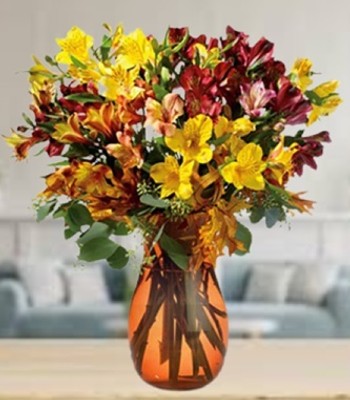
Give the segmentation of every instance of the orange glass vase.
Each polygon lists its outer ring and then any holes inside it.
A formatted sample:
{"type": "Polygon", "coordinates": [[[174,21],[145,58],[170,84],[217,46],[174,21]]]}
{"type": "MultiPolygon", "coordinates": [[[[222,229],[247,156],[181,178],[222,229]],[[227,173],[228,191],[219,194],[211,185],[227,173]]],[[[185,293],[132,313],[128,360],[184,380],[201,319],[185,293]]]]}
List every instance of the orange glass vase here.
{"type": "Polygon", "coordinates": [[[141,378],[148,383],[159,388],[173,390],[187,390],[199,388],[211,382],[218,374],[223,364],[228,342],[228,323],[225,303],[220,291],[213,266],[204,265],[196,271],[181,270],[167,257],[163,255],[161,259],[153,257],[152,265],[145,266],[140,276],[131,302],[129,314],[129,339],[133,361],[136,369],[141,378]]]}

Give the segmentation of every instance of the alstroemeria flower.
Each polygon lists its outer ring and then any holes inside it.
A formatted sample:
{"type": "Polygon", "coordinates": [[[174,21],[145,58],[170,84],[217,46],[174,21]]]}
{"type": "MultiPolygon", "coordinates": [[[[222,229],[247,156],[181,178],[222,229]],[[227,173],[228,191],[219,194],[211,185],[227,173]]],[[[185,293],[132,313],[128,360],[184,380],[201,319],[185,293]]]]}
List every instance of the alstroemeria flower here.
{"type": "Polygon", "coordinates": [[[102,75],[101,82],[106,88],[104,95],[108,100],[116,100],[118,96],[122,96],[128,100],[132,100],[136,98],[139,94],[143,92],[143,89],[135,85],[135,81],[139,76],[139,68],[135,67],[131,69],[126,69],[124,65],[120,64],[116,64],[109,67],[105,66],[102,62],[99,66],[102,75]]]}
{"type": "Polygon", "coordinates": [[[343,102],[339,95],[335,92],[339,85],[339,81],[334,80],[332,81],[326,82],[316,87],[316,88],[311,91],[316,94],[320,100],[320,104],[312,104],[312,111],[309,115],[307,125],[310,125],[316,121],[322,116],[328,115],[335,111],[338,106],[343,102]]]}
{"type": "Polygon", "coordinates": [[[13,147],[15,151],[16,158],[19,160],[25,159],[27,156],[30,149],[36,142],[37,141],[34,141],[32,137],[27,137],[13,131],[11,136],[5,137],[5,140],[9,146],[13,147]]]}
{"type": "Polygon", "coordinates": [[[183,200],[189,199],[193,193],[193,189],[191,183],[191,178],[194,166],[194,162],[184,162],[180,167],[177,161],[173,156],[167,156],[164,162],[155,164],[151,168],[150,175],[155,182],[161,184],[161,198],[165,198],[175,193],[177,197],[183,200]]]}
{"type": "Polygon", "coordinates": [[[241,86],[241,95],[239,100],[246,114],[250,116],[255,118],[260,117],[264,115],[266,111],[264,107],[268,104],[270,100],[276,97],[275,91],[271,89],[266,89],[263,81],[260,80],[251,85],[247,84],[241,86]]]}
{"type": "Polygon", "coordinates": [[[263,190],[265,186],[265,182],[262,173],[266,167],[266,163],[262,160],[263,152],[260,146],[253,143],[249,143],[238,153],[237,160],[226,165],[221,170],[221,174],[226,182],[231,183],[239,190],[245,187],[254,190],[263,190]]]}
{"type": "Polygon", "coordinates": [[[63,49],[56,55],[56,61],[60,63],[66,64],[70,65],[75,63],[73,61],[75,57],[75,59],[82,63],[84,63],[89,60],[89,50],[93,45],[93,38],[78,27],[74,26],[68,32],[65,38],[56,39],[57,44],[63,49]]]}
{"type": "Polygon", "coordinates": [[[67,122],[63,122],[59,123],[54,126],[55,130],[52,134],[53,138],[60,143],[67,144],[76,143],[85,144],[89,144],[90,140],[83,135],[80,128],[79,119],[77,115],[78,114],[74,114],[69,117],[67,122]]]}
{"type": "Polygon", "coordinates": [[[165,142],[170,149],[181,154],[186,161],[194,160],[200,163],[206,163],[210,161],[213,153],[212,150],[207,142],[212,137],[213,124],[212,120],[206,116],[201,114],[189,119],[185,123],[183,129],[177,129],[175,133],[172,137],[166,137],[165,142]]]}
{"type": "Polygon", "coordinates": [[[270,153],[267,159],[268,167],[271,173],[273,178],[281,185],[286,175],[290,175],[293,171],[294,166],[293,162],[293,158],[294,154],[298,151],[299,145],[295,143],[286,149],[284,146],[284,136],[282,136],[280,141],[274,149],[270,153]]]}
{"type": "Polygon", "coordinates": [[[143,163],[142,152],[142,146],[138,145],[134,146],[131,139],[132,135],[132,132],[118,132],[117,136],[119,143],[113,144],[115,143],[109,144],[106,147],[107,152],[118,160],[123,169],[124,170],[129,169],[135,167],[141,167],[143,163]]]}
{"type": "Polygon", "coordinates": [[[308,59],[304,58],[300,58],[295,61],[295,62],[292,68],[290,77],[292,82],[303,92],[313,83],[312,79],[310,78],[311,74],[312,62],[308,59]]]}
{"type": "Polygon", "coordinates": [[[252,69],[262,64],[271,60],[274,47],[274,44],[269,41],[265,38],[263,37],[251,48],[247,64],[248,69],[252,69]]]}
{"type": "Polygon", "coordinates": [[[166,136],[173,136],[177,127],[174,124],[179,116],[183,115],[184,111],[184,103],[180,96],[174,93],[169,93],[163,98],[162,103],[160,103],[154,99],[148,98],[146,102],[146,118],[145,125],[150,125],[158,132],[166,136]]]}
{"type": "Polygon", "coordinates": [[[117,63],[127,70],[134,67],[143,67],[149,62],[154,64],[155,58],[155,53],[151,42],[144,34],[141,29],[136,29],[135,31],[126,36],[122,37],[119,48],[118,47],[117,63]]]}
{"type": "Polygon", "coordinates": [[[110,139],[114,137],[116,132],[121,129],[121,125],[115,108],[113,103],[104,103],[98,110],[94,107],[90,107],[87,111],[87,115],[83,122],[83,126],[87,128],[91,129],[90,136],[94,138],[99,133],[101,133],[110,139]]]}

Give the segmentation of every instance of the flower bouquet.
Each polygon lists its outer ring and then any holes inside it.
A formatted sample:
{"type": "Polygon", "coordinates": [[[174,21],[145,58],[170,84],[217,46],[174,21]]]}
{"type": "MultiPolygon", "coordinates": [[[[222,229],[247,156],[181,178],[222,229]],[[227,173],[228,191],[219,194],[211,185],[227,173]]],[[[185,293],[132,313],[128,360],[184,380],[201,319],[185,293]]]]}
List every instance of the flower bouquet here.
{"type": "Polygon", "coordinates": [[[148,383],[167,389],[191,389],[205,385],[217,375],[223,363],[228,335],[226,309],[214,273],[217,258],[227,249],[229,254],[243,255],[250,250],[251,233],[236,217],[245,212],[254,223],[264,219],[268,228],[297,211],[308,212],[313,203],[286,189],[290,177],[302,174],[305,165],[316,169],[315,158],[322,155],[324,142],[330,142],[328,131],[305,135],[305,127],[334,111],[341,101],[337,93],[338,81],[330,81],[314,87],[312,64],[308,59],[298,59],[288,74],[284,64],[273,57],[273,44],[264,37],[251,47],[246,34],[228,27],[224,38],[193,37],[187,28],[169,28],[162,42],[138,29],[127,35],[119,25],[115,30],[105,23],[106,33],[97,47],[92,37],[74,26],[63,39],[56,39],[60,50],[53,58],[46,56],[47,67],[36,58],[29,72],[33,119],[23,114],[26,123],[5,140],[14,148],[17,159],[24,159],[31,147],[38,146],[51,157],[59,157],[59,161],[51,164],[54,169],[45,179],[46,185],[36,204],[38,221],[49,215],[65,220],[65,238],[75,237],[79,248],[79,259],[89,262],[104,259],[114,268],[121,268],[128,263],[128,252],[114,238],[137,229],[143,233],[145,254],[138,284],[131,303],[129,322],[129,338],[135,368],[148,383]],[[283,133],[287,125],[302,125],[292,135],[283,133]]]}

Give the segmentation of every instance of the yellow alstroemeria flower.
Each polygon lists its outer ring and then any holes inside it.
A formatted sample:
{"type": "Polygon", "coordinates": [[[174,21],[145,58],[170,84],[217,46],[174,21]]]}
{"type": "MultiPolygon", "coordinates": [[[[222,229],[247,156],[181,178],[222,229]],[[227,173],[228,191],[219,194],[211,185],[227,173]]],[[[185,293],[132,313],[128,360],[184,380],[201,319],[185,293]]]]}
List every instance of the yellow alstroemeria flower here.
{"type": "Polygon", "coordinates": [[[118,115],[114,106],[113,103],[105,103],[98,109],[91,107],[88,109],[86,117],[83,122],[83,126],[90,129],[90,136],[94,139],[97,137],[98,133],[101,133],[110,139],[114,138],[115,133],[120,129],[118,115]]]}
{"type": "Polygon", "coordinates": [[[127,70],[123,65],[119,64],[114,65],[110,67],[107,67],[100,62],[100,68],[102,76],[101,83],[105,86],[106,90],[104,94],[105,97],[110,100],[115,100],[119,96],[123,96],[128,100],[132,100],[136,98],[139,94],[143,92],[142,88],[135,86],[135,81],[139,74],[139,70],[137,67],[127,70]]]}
{"type": "MultiPolygon", "coordinates": [[[[194,46],[195,52],[196,50],[195,56],[196,54],[199,56],[199,60],[200,60],[199,66],[203,68],[209,67],[210,68],[214,68],[220,61],[220,49],[216,47],[213,48],[209,50],[204,45],[200,43],[196,43],[194,46]]],[[[196,56],[195,58],[194,56],[193,63],[195,63],[196,56]]]]}
{"type": "Polygon", "coordinates": [[[155,57],[155,53],[152,45],[145,35],[140,29],[136,29],[135,31],[126,36],[121,39],[120,45],[117,52],[117,62],[127,69],[134,67],[142,67],[150,61],[154,65],[155,57]]]}
{"type": "Polygon", "coordinates": [[[68,119],[66,123],[65,122],[59,123],[54,126],[55,130],[52,134],[52,137],[60,143],[67,144],[75,143],[88,144],[91,142],[81,133],[79,121],[77,114],[72,114],[68,119]]]}
{"type": "Polygon", "coordinates": [[[310,76],[312,72],[311,70],[312,66],[312,62],[308,59],[304,58],[300,58],[295,61],[295,62],[292,68],[291,73],[291,77],[292,81],[300,90],[304,92],[310,85],[313,82],[310,76]]]}
{"type": "Polygon", "coordinates": [[[174,193],[179,198],[183,200],[189,199],[193,193],[193,189],[191,183],[191,178],[194,166],[194,162],[183,163],[180,167],[177,161],[173,156],[167,156],[164,162],[158,163],[153,165],[150,170],[150,175],[156,183],[161,183],[161,198],[165,198],[174,193]]]}
{"type": "Polygon", "coordinates": [[[266,167],[266,163],[262,161],[263,153],[262,149],[260,146],[253,143],[249,143],[238,153],[237,160],[228,164],[221,169],[221,174],[226,182],[231,183],[239,190],[245,187],[254,190],[263,190],[265,186],[265,182],[262,173],[266,167]]]}
{"type": "Polygon", "coordinates": [[[339,95],[335,92],[339,85],[339,81],[333,80],[324,83],[316,87],[313,91],[322,101],[321,105],[317,104],[312,104],[312,110],[308,118],[307,126],[310,125],[319,119],[319,117],[328,115],[333,112],[343,102],[339,95]]]}
{"type": "Polygon", "coordinates": [[[93,82],[98,83],[101,78],[101,74],[99,70],[98,64],[90,60],[89,60],[85,62],[85,64],[86,68],[80,68],[74,65],[70,65],[68,72],[74,78],[79,80],[83,83],[93,82]]]}
{"type": "Polygon", "coordinates": [[[82,30],[74,25],[68,32],[65,38],[56,39],[56,42],[62,50],[57,54],[55,58],[57,62],[70,65],[73,64],[72,56],[82,63],[84,63],[89,60],[89,50],[93,44],[93,40],[92,36],[88,35],[82,30]]]}
{"type": "Polygon", "coordinates": [[[293,156],[298,149],[298,144],[294,143],[289,147],[287,148],[284,147],[284,136],[282,136],[280,141],[277,145],[271,152],[268,157],[267,161],[269,170],[272,172],[273,177],[277,180],[279,184],[283,184],[283,178],[286,174],[290,174],[293,169],[293,165],[292,160],[293,156]]]}
{"type": "Polygon", "coordinates": [[[29,69],[29,82],[30,82],[32,86],[32,90],[38,91],[39,90],[45,90],[49,82],[50,83],[54,82],[53,78],[54,74],[45,67],[40,61],[40,60],[33,56],[33,61],[34,59],[35,65],[29,69]]]}
{"type": "Polygon", "coordinates": [[[212,158],[213,152],[210,146],[207,142],[212,136],[213,124],[212,120],[208,117],[202,114],[197,115],[197,116],[186,121],[183,130],[177,129],[172,137],[166,137],[165,140],[166,144],[170,149],[183,155],[185,161],[189,161],[194,160],[200,163],[208,163],[212,158]]]}
{"type": "Polygon", "coordinates": [[[255,131],[255,124],[248,118],[242,117],[232,121],[223,116],[219,116],[214,129],[215,136],[218,138],[223,136],[229,133],[239,136],[244,136],[254,131],[255,131]]]}

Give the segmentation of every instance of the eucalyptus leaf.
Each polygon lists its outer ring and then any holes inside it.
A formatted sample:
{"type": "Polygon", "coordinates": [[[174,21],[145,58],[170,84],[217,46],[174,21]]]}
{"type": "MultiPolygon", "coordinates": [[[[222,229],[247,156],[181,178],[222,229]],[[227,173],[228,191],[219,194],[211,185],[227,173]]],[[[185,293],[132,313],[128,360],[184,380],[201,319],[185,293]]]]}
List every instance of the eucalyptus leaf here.
{"type": "Polygon", "coordinates": [[[75,203],[68,209],[66,217],[66,222],[70,228],[72,230],[76,232],[79,231],[82,226],[87,225],[92,225],[93,221],[93,220],[87,208],[81,204],[75,203]]]}
{"type": "Polygon", "coordinates": [[[83,245],[89,241],[96,238],[103,237],[109,237],[112,231],[112,230],[109,226],[104,223],[100,222],[94,222],[91,226],[77,241],[78,245],[83,245]]]}
{"type": "Polygon", "coordinates": [[[249,229],[245,226],[239,222],[237,222],[237,229],[235,237],[238,240],[244,244],[245,249],[244,251],[240,250],[235,250],[235,254],[239,255],[243,255],[249,252],[250,250],[251,245],[252,241],[252,235],[249,229]]]}
{"type": "Polygon", "coordinates": [[[189,258],[186,253],[185,250],[181,244],[175,240],[164,233],[163,233],[159,241],[160,246],[174,263],[179,267],[184,270],[188,269],[189,258]]]}
{"type": "Polygon", "coordinates": [[[274,226],[277,222],[281,220],[282,215],[282,211],[280,207],[272,207],[265,210],[265,222],[267,227],[270,228],[274,226]]]}
{"type": "Polygon", "coordinates": [[[45,205],[41,206],[36,210],[37,214],[37,219],[36,217],[37,222],[40,222],[46,218],[53,210],[56,204],[56,200],[55,202],[46,203],[45,205]]]}
{"type": "Polygon", "coordinates": [[[88,241],[81,246],[80,250],[79,259],[85,261],[90,262],[105,259],[107,259],[113,255],[119,247],[116,243],[109,239],[105,237],[97,237],[99,238],[94,238],[88,241]]]}
{"type": "Polygon", "coordinates": [[[118,269],[122,268],[128,263],[129,259],[129,255],[127,251],[124,247],[120,246],[118,246],[118,247],[113,254],[109,257],[107,259],[108,264],[113,268],[118,269]]]}

